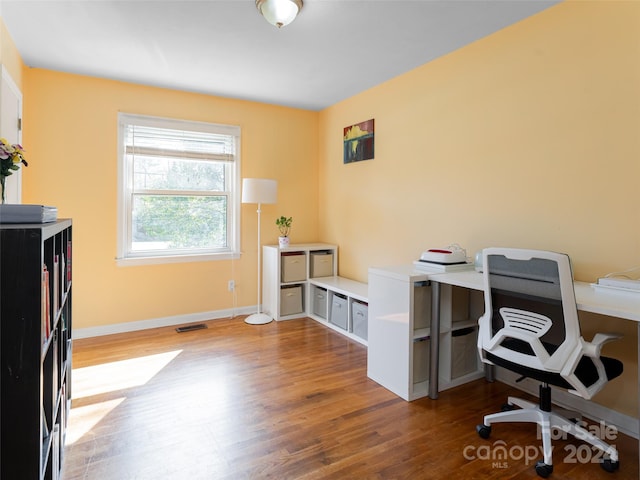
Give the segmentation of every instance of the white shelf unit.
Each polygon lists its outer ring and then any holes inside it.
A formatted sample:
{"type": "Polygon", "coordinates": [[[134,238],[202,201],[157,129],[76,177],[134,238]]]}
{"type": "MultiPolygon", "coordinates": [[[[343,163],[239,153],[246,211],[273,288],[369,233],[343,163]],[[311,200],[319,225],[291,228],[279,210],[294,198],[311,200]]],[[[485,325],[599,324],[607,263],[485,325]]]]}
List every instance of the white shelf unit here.
{"type": "Polygon", "coordinates": [[[367,284],[336,276],[322,277],[309,279],[307,316],[367,346],[368,318],[368,288],[367,284]],[[340,315],[339,319],[332,318],[336,314],[340,315]]]}
{"type": "Polygon", "coordinates": [[[285,320],[308,317],[366,346],[367,342],[368,318],[367,314],[368,292],[367,284],[338,276],[337,257],[339,249],[335,245],[320,243],[290,245],[284,249],[274,245],[263,246],[263,311],[276,320],[285,320]]]}
{"type": "Polygon", "coordinates": [[[294,244],[284,248],[274,245],[263,246],[263,254],[262,311],[277,321],[306,317],[309,310],[309,279],[320,266],[324,273],[328,270],[335,275],[337,271],[337,246],[323,243],[311,243],[309,244],[294,244]],[[292,304],[296,304],[300,301],[300,308],[295,311],[288,309],[292,304]],[[287,300],[289,291],[297,295],[294,301],[287,300]],[[319,263],[330,259],[331,264],[325,265],[319,263]]]}
{"type": "MultiPolygon", "coordinates": [[[[414,269],[412,265],[369,269],[369,326],[367,375],[372,379],[408,402],[428,395],[431,334],[431,289],[428,273],[414,269]]],[[[484,376],[483,368],[478,356],[476,347],[477,335],[477,320],[484,309],[482,292],[473,293],[466,289],[441,284],[440,332],[439,341],[439,390],[444,390],[484,376]]]]}

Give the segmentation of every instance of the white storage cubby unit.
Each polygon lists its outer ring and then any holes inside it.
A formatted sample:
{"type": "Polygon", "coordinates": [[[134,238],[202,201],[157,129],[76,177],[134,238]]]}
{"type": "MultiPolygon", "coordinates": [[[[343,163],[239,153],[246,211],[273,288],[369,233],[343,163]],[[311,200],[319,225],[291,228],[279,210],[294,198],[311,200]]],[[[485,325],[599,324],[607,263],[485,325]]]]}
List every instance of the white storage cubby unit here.
{"type": "Polygon", "coordinates": [[[364,283],[337,276],[330,277],[310,278],[309,283],[310,297],[309,302],[312,306],[308,312],[308,316],[321,323],[365,345],[367,344],[368,319],[368,286],[364,283]]]}
{"type": "Polygon", "coordinates": [[[305,317],[310,308],[309,299],[309,286],[308,282],[314,272],[320,272],[326,275],[335,275],[337,271],[337,247],[333,245],[319,243],[315,244],[300,244],[282,248],[276,245],[263,246],[263,272],[262,293],[263,311],[276,320],[284,320],[305,317]]]}
{"type": "MultiPolygon", "coordinates": [[[[431,335],[431,287],[427,273],[414,269],[411,265],[382,268],[369,268],[369,287],[368,377],[375,381],[407,401],[428,396],[431,335]]],[[[478,357],[476,346],[477,336],[477,320],[484,309],[482,293],[448,285],[441,285],[439,356],[439,390],[444,390],[484,376],[483,367],[478,357]]]]}
{"type": "Polygon", "coordinates": [[[291,245],[283,249],[273,245],[263,246],[263,311],[276,320],[288,320],[307,316],[337,331],[366,345],[368,325],[367,316],[367,284],[337,276],[337,246],[323,243],[291,245]]]}

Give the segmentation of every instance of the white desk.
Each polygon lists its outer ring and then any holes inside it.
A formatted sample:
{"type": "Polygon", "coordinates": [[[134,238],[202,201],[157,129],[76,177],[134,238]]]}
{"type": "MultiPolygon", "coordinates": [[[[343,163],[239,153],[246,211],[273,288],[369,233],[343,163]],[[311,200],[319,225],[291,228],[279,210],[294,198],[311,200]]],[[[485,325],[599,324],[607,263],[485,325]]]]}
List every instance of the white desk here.
{"type": "MultiPolygon", "coordinates": [[[[640,322],[640,294],[609,289],[597,288],[586,282],[574,282],[574,288],[578,310],[594,313],[640,322]]],[[[459,272],[428,274],[429,279],[433,281],[481,291],[484,289],[482,274],[473,270],[459,272]]]]}
{"type": "MultiPolygon", "coordinates": [[[[640,295],[632,292],[622,292],[610,289],[603,289],[597,288],[586,282],[574,282],[574,288],[578,310],[593,313],[610,316],[637,322],[638,326],[638,339],[639,343],[638,356],[640,364],[640,295]]],[[[438,340],[439,328],[439,284],[447,284],[481,291],[484,289],[483,282],[483,275],[474,270],[460,272],[442,273],[429,273],[428,277],[433,287],[432,291],[433,299],[432,306],[434,310],[431,320],[432,339],[438,340]]],[[[431,370],[437,374],[431,376],[431,381],[429,385],[429,396],[434,399],[438,396],[438,344],[432,340],[431,361],[431,370]]]]}
{"type": "MultiPolygon", "coordinates": [[[[631,292],[622,292],[610,289],[597,288],[588,283],[582,282],[574,282],[574,286],[577,308],[581,311],[610,316],[636,322],[638,329],[638,363],[640,366],[640,294],[631,292]]],[[[439,345],[436,341],[439,337],[440,293],[439,284],[447,284],[477,290],[483,290],[483,275],[473,270],[457,272],[428,274],[429,279],[432,283],[432,299],[431,336],[432,340],[430,356],[430,368],[429,397],[435,400],[438,396],[439,345]]],[[[640,369],[639,371],[638,385],[640,402],[640,369]]]]}

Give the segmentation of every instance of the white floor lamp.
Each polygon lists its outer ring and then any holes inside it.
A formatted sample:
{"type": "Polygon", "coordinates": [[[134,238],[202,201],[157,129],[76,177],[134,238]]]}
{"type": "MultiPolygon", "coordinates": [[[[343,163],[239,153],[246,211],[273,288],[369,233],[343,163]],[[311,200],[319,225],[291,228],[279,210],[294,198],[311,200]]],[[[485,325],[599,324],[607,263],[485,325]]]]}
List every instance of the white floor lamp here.
{"type": "Polygon", "coordinates": [[[268,323],[273,320],[270,316],[261,312],[261,204],[272,204],[276,203],[277,197],[277,181],[270,179],[243,178],[242,199],[242,203],[257,203],[258,227],[257,239],[258,257],[257,283],[258,287],[258,292],[257,313],[248,316],[245,320],[246,323],[255,325],[268,323]]]}

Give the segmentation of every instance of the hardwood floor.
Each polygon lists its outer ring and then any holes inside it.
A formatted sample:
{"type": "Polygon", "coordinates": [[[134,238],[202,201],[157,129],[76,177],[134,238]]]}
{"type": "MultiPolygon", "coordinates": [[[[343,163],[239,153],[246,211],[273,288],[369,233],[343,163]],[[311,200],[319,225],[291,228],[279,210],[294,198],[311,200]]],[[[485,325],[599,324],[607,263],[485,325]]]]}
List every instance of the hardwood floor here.
{"type": "MultiPolygon", "coordinates": [[[[496,412],[509,394],[522,394],[504,384],[479,381],[441,393],[437,401],[425,399],[407,403],[366,377],[366,348],[308,319],[288,321],[252,326],[238,318],[205,322],[209,328],[183,333],[167,328],[74,341],[73,395],[62,480],[98,480],[321,479],[431,479],[452,478],[477,479],[538,478],[532,465],[541,457],[535,425],[497,424],[489,441],[479,438],[474,429],[485,413],[496,412]],[[503,445],[509,456],[503,460],[492,459],[503,445]],[[538,454],[526,458],[536,448],[538,454]]],[[[610,474],[588,461],[592,452],[575,439],[555,441],[553,479],[638,479],[638,445],[636,440],[618,433],[615,443],[620,451],[620,471],[610,474]]]]}

